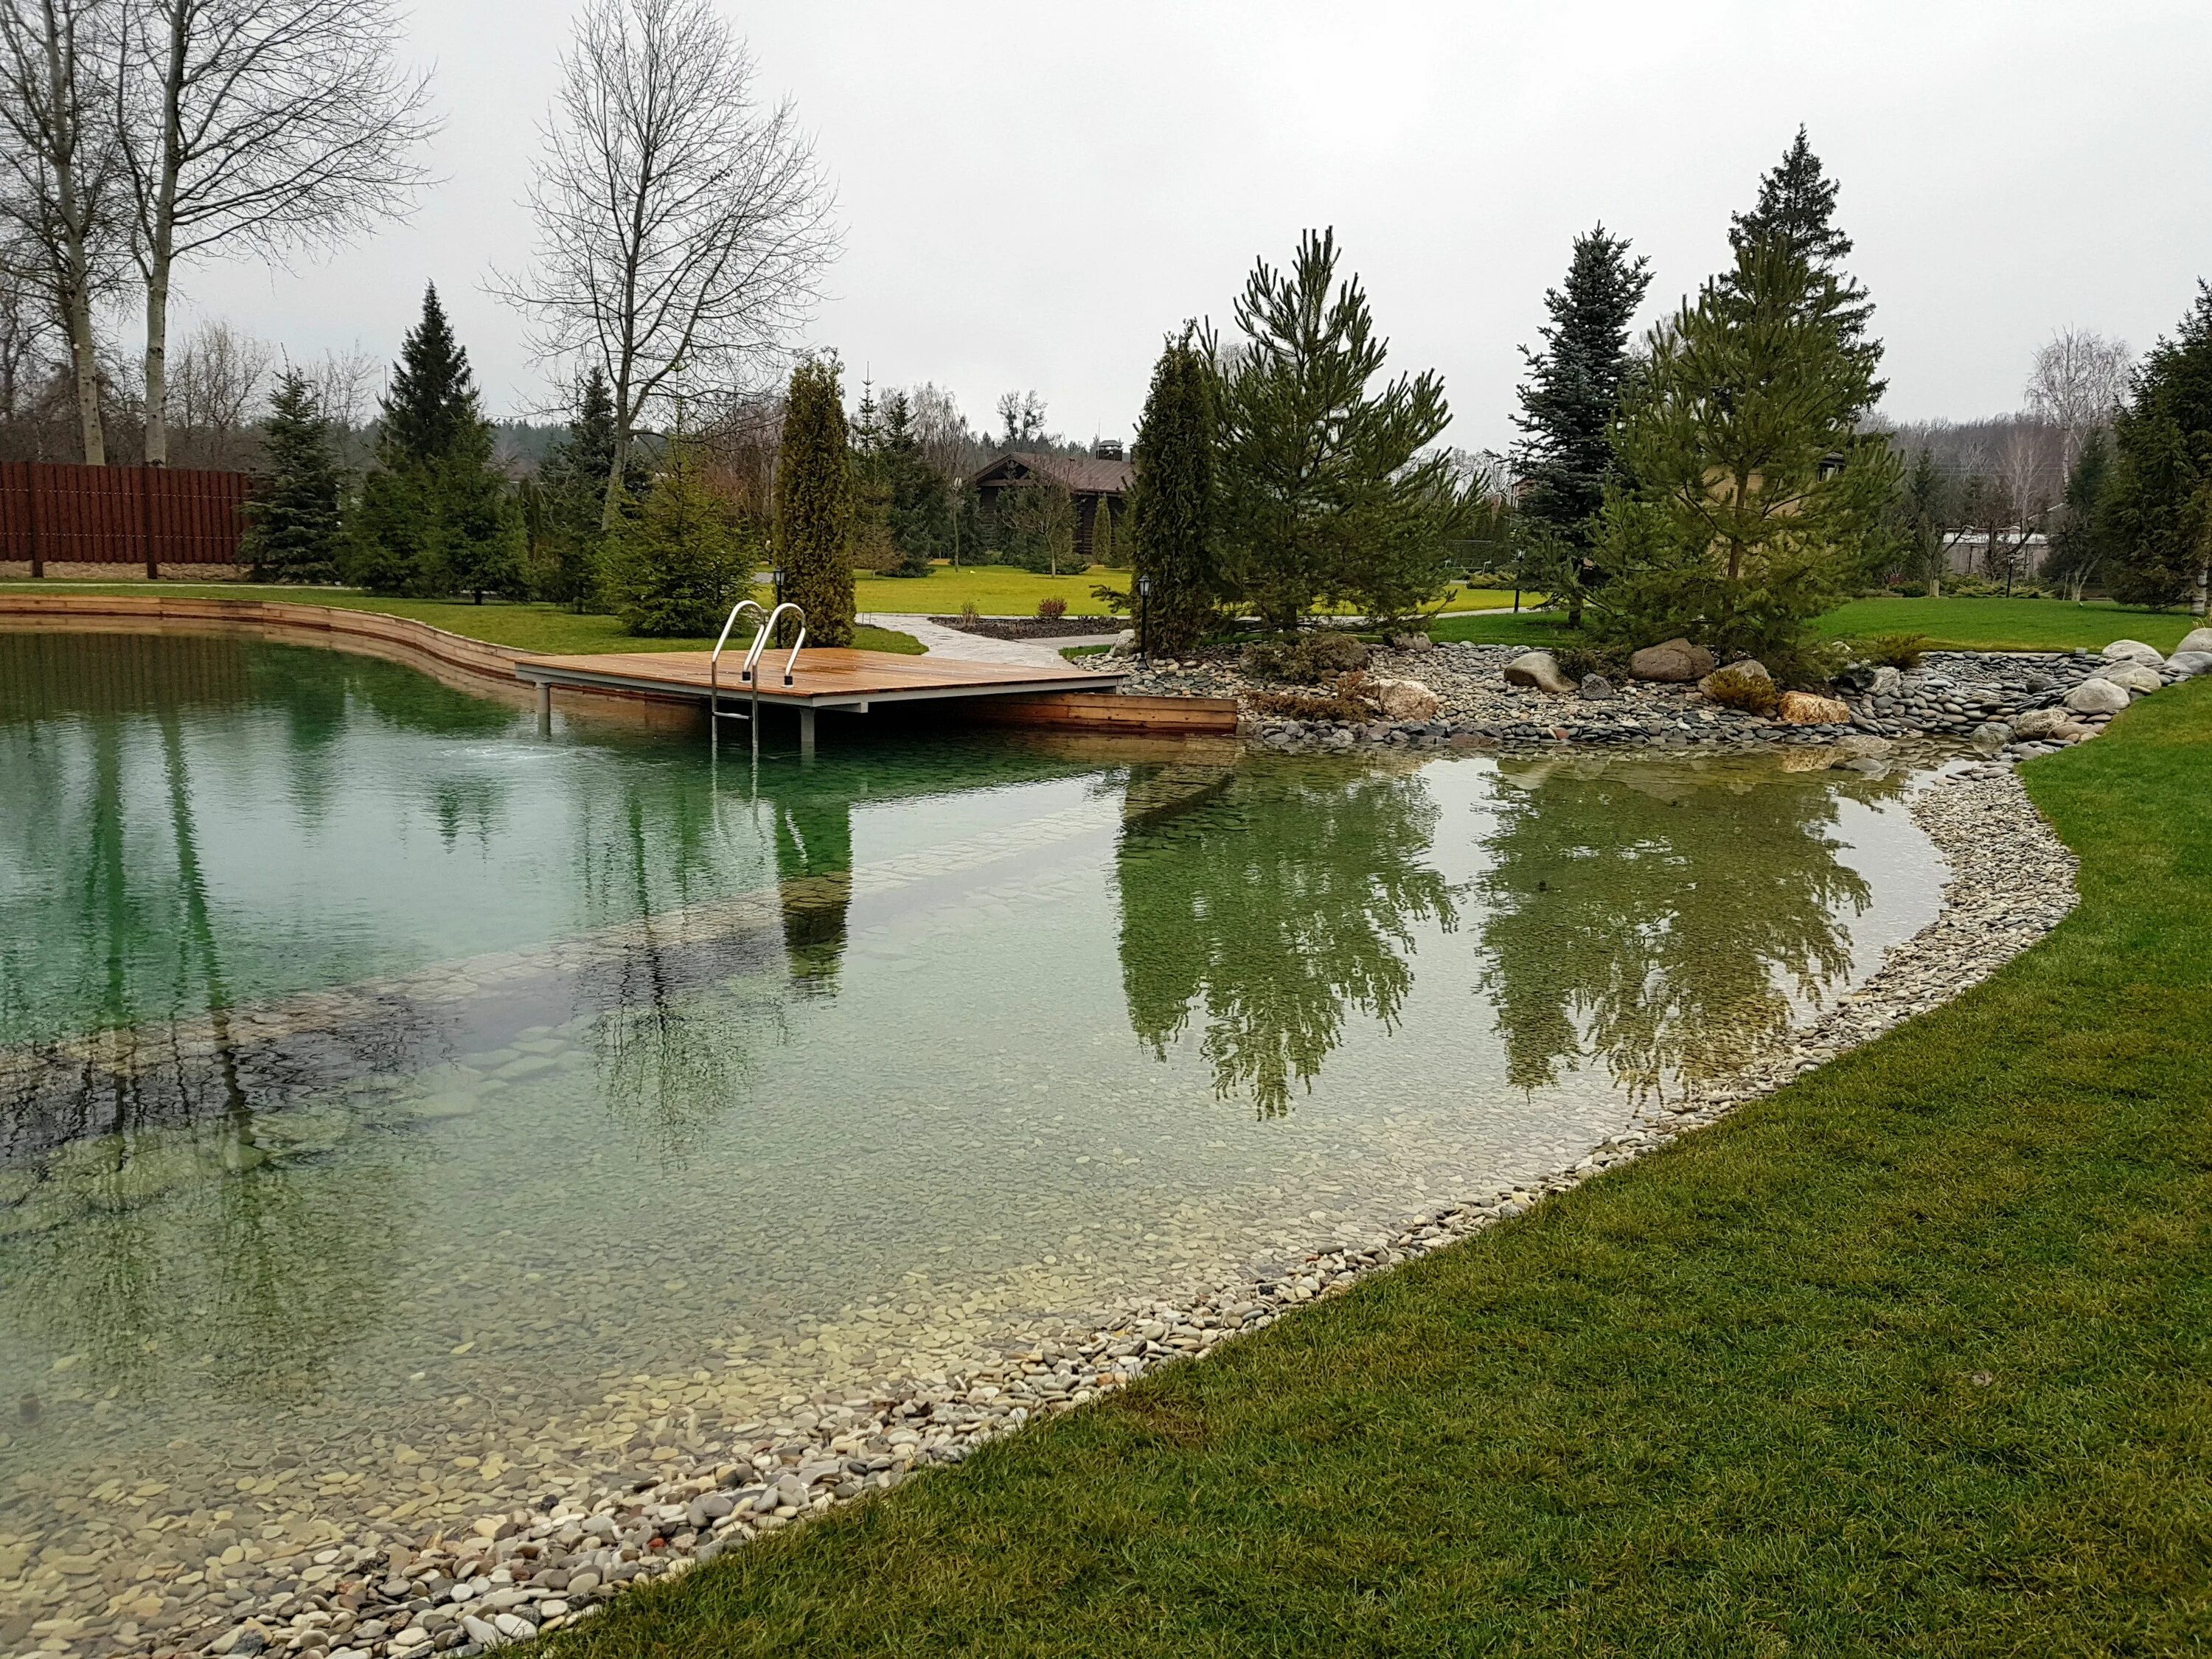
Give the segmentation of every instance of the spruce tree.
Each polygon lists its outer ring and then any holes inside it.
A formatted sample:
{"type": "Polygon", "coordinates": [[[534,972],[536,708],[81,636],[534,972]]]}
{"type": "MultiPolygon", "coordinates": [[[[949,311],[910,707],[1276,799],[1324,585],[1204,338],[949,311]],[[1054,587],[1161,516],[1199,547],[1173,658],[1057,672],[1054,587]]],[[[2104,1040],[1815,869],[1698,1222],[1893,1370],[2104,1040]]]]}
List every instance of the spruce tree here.
{"type": "Polygon", "coordinates": [[[2189,599],[2194,608],[2203,606],[2212,556],[2212,285],[2200,281],[2196,301],[2172,339],[2160,338],[2136,369],[2130,400],[2114,423],[2112,475],[2098,520],[2100,540],[2106,550],[2108,587],[2124,604],[2166,605],[2189,599]]]}
{"type": "MultiPolygon", "coordinates": [[[[603,528],[605,495],[614,463],[616,438],[611,393],[603,369],[594,365],[578,386],[576,404],[566,433],[550,447],[538,471],[541,499],[541,530],[532,540],[532,586],[539,597],[582,610],[597,599],[606,535],[603,528]]],[[[641,471],[633,465],[624,480],[623,500],[633,501],[645,487],[641,471]]]]}
{"type": "Polygon", "coordinates": [[[1550,323],[1540,330],[1542,350],[1522,349],[1530,374],[1520,389],[1518,425],[1527,436],[1514,459],[1523,487],[1516,518],[1522,568],[1529,581],[1565,602],[1571,625],[1580,626],[1584,578],[1606,489],[1623,481],[1613,440],[1623,386],[1631,369],[1630,325],[1651,282],[1648,258],[1631,256],[1628,240],[1611,236],[1601,224],[1575,240],[1565,280],[1544,297],[1550,323]]]}
{"type": "Polygon", "coordinates": [[[1875,377],[1881,354],[1881,344],[1869,337],[1873,309],[1864,289],[1844,271],[1842,265],[1855,245],[1833,222],[1838,182],[1825,175],[1820,159],[1810,150],[1806,128],[1802,125],[1779,162],[1761,179],[1756,204],[1748,212],[1732,216],[1729,237],[1733,252],[1740,257],[1760,241],[1773,240],[1808,267],[1816,277],[1801,302],[1808,317],[1824,322],[1841,349],[1857,356],[1868,386],[1863,416],[1880,400],[1887,383],[1875,377]]]}
{"type": "Polygon", "coordinates": [[[246,508],[247,526],[241,551],[258,580],[327,583],[337,580],[340,528],[338,472],[328,428],[304,374],[289,368],[279,378],[264,429],[264,470],[246,508]]]}
{"type": "Polygon", "coordinates": [[[929,467],[915,430],[911,400],[904,392],[894,392],[882,404],[877,441],[877,464],[884,493],[887,526],[900,561],[891,574],[902,576],[927,576],[933,559],[949,556],[952,533],[950,507],[943,480],[929,467]]]}
{"type": "Polygon", "coordinates": [[[2067,589],[2078,602],[2085,588],[2102,575],[2106,550],[2100,527],[2106,503],[2111,490],[2113,470],[2112,438],[2100,425],[2089,430],[2067,480],[2044,572],[2045,579],[2067,589]]]}
{"type": "Polygon", "coordinates": [[[853,470],[837,363],[833,356],[803,361],[794,370],[789,385],[776,477],[776,530],[778,558],[783,578],[781,599],[799,605],[804,614],[810,642],[842,647],[852,644],[855,607],[854,574],[848,547],[853,514],[853,470]]]}
{"type": "Polygon", "coordinates": [[[1622,421],[1620,447],[1632,483],[1609,491],[1596,559],[1607,581],[1590,594],[1589,626],[1600,637],[1638,647],[1682,635],[1721,653],[1757,656],[1779,678],[1818,677],[1808,640],[1811,622],[1842,598],[1867,561],[1897,485],[1899,462],[1886,437],[1857,430],[1869,383],[1866,353],[1844,348],[1807,303],[1824,279],[1780,241],[1760,240],[1739,251],[1735,267],[1656,333],[1622,421]]]}
{"type": "Polygon", "coordinates": [[[1091,516],[1089,554],[1090,562],[1109,568],[1113,565],[1115,554],[1112,506],[1109,499],[1102,495],[1094,499],[1091,516]]]}
{"type": "Polygon", "coordinates": [[[1139,618],[1147,647],[1174,657],[1197,648],[1213,622],[1219,580],[1217,562],[1219,508],[1216,477],[1216,403],[1218,376],[1194,324],[1187,324],[1180,337],[1170,337],[1155,368],[1133,453],[1133,477],[1126,528],[1130,568],[1150,586],[1139,618]]]}
{"type": "Polygon", "coordinates": [[[405,337],[382,406],[377,453],[380,467],[366,481],[347,562],[353,580],[376,591],[434,594],[465,590],[480,602],[485,591],[511,590],[520,585],[520,526],[507,482],[494,467],[495,433],[482,412],[465,350],[458,344],[433,285],[427,289],[422,319],[405,337]]]}
{"type": "Polygon", "coordinates": [[[623,516],[610,541],[607,584],[613,604],[629,631],[644,636],[696,638],[717,635],[732,607],[750,586],[752,557],[732,512],[707,485],[696,443],[679,437],[670,443],[661,471],[647,489],[641,501],[623,516]]]}
{"type": "Polygon", "coordinates": [[[1423,454],[1450,420],[1441,381],[1431,370],[1370,389],[1386,362],[1387,342],[1376,336],[1366,297],[1356,276],[1338,283],[1333,231],[1305,234],[1288,272],[1259,260],[1232,312],[1248,342],[1224,380],[1219,412],[1225,563],[1237,590],[1274,629],[1295,629],[1322,597],[1346,600],[1378,622],[1401,618],[1443,590],[1449,577],[1452,540],[1469,516],[1447,454],[1423,454]]]}

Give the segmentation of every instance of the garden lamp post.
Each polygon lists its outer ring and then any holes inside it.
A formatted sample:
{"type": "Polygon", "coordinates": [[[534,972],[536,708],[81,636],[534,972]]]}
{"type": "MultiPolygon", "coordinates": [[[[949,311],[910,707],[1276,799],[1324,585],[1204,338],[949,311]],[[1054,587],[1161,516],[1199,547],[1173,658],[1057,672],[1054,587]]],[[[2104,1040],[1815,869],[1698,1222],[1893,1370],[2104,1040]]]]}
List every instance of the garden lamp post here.
{"type": "Polygon", "coordinates": [[[1149,663],[1148,643],[1149,599],[1152,580],[1149,576],[1139,574],[1136,582],[1139,603],[1138,609],[1138,636],[1139,661],[1149,663]]]}

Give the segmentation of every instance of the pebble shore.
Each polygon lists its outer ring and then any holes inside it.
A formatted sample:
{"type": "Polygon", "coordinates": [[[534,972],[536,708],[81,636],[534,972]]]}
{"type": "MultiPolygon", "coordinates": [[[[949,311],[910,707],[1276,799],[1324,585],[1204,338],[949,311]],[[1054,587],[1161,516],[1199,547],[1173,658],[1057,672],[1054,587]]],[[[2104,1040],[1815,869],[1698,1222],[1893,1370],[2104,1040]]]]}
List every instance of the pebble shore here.
{"type": "MultiPolygon", "coordinates": [[[[181,1622],[127,1647],[162,1655],[287,1653],[322,1659],[483,1652],[584,1620],[634,1581],[675,1577],[704,1559],[833,1507],[892,1489],[919,1470],[958,1463],[993,1437],[1104,1395],[1161,1364],[1201,1358],[1221,1343],[1358,1280],[1522,1213],[1546,1197],[1656,1149],[1978,982],[2057,924],[2074,902],[2075,860],[2040,818],[2009,766],[1978,763],[1933,781],[1911,810],[1951,868],[1938,919],[1890,953],[1878,971],[1750,1068],[1678,1097],[1646,1105],[1628,1126],[1565,1169],[1467,1200],[1436,1205],[1360,1242],[1332,1237],[1279,1272],[1236,1279],[1195,1297],[1133,1305],[1091,1328],[1046,1330],[1006,1364],[969,1374],[884,1382],[866,1393],[820,1399],[733,1430],[720,1456],[595,1490],[556,1492],[415,1539],[392,1537],[393,1528],[312,1550],[240,1539],[174,1582],[270,1585],[222,1598],[220,1617],[181,1622]]],[[[61,1616],[31,1626],[24,1655],[69,1653],[83,1620],[61,1616]]],[[[0,1579],[27,1566],[0,1561],[0,1579]]]]}
{"type": "MultiPolygon", "coordinates": [[[[1436,693],[1441,708],[1431,720],[1350,725],[1285,718],[1254,712],[1252,699],[1269,687],[1242,675],[1237,651],[1224,649],[1140,665],[1123,684],[1125,693],[1235,698],[1245,708],[1239,731],[1249,743],[1274,752],[1328,752],[1382,744],[1424,750],[1468,748],[1517,750],[1561,746],[1746,750],[1832,743],[1839,732],[1885,739],[1944,738],[1977,743],[1989,753],[2021,760],[2066,746],[2063,741],[2018,739],[2010,726],[2031,710],[2059,708],[2075,689],[2112,667],[2094,653],[1927,653],[1916,670],[1885,670],[1874,688],[1841,694],[1852,715],[1850,726],[1802,726],[1720,707],[1699,695],[1694,685],[1631,681],[1608,687],[1604,696],[1559,695],[1504,684],[1503,670],[1523,647],[1456,643],[1414,651],[1376,650],[1368,669],[1376,678],[1417,681],[1436,693]]],[[[2074,720],[2092,732],[2109,722],[2110,714],[2082,714],[2074,720]]],[[[2154,671],[2164,685],[2189,676],[2163,665],[2154,671]]],[[[1094,658],[1089,663],[1127,667],[1127,658],[1094,658]]]]}

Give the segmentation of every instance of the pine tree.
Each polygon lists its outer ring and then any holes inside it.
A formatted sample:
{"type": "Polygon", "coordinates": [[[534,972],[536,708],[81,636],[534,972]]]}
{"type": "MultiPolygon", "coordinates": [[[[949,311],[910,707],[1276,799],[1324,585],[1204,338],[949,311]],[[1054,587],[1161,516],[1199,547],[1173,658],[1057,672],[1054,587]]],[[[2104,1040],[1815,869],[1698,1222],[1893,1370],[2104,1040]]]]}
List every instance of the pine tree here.
{"type": "Polygon", "coordinates": [[[434,594],[464,590],[481,602],[485,591],[512,590],[520,584],[520,526],[507,482],[494,467],[495,435],[483,415],[465,350],[457,343],[433,286],[427,289],[421,321],[405,337],[382,408],[377,452],[381,469],[367,478],[347,562],[353,580],[376,591],[434,594]]]}
{"type": "Polygon", "coordinates": [[[2185,599],[2202,610],[2212,559],[2212,285],[2200,281],[2195,303],[2172,339],[2160,338],[2136,369],[2130,402],[2114,423],[2112,476],[2098,520],[2098,536],[2106,550],[2109,591],[2124,604],[2168,605],[2185,599]]]}
{"type": "Polygon", "coordinates": [[[854,625],[855,592],[848,544],[853,513],[853,471],[837,364],[834,357],[817,357],[799,363],[790,380],[775,486],[777,549],[783,577],[781,598],[801,607],[811,642],[824,646],[850,646],[854,625]]]}
{"type": "Polygon", "coordinates": [[[1530,374],[1520,390],[1519,428],[1528,435],[1514,457],[1523,489],[1515,524],[1521,534],[1521,564],[1528,581],[1565,600],[1571,625],[1580,626],[1583,580],[1606,489],[1622,481],[1613,440],[1624,385],[1631,369],[1630,325],[1651,282],[1648,258],[1631,258],[1628,240],[1610,236],[1601,224],[1575,240],[1565,283],[1544,296],[1550,323],[1540,331],[1542,350],[1522,349],[1530,374]]]}
{"type": "Polygon", "coordinates": [[[1683,635],[1722,653],[1756,655],[1780,678],[1816,676],[1806,644],[1811,622],[1838,601],[1864,565],[1898,481],[1899,462],[1886,437],[1856,429],[1868,394],[1867,355],[1844,348],[1806,302],[1824,280],[1780,242],[1763,240],[1742,248],[1730,273],[1707,284],[1699,299],[1652,336],[1648,360],[1626,410],[1620,441],[1631,485],[1609,491],[1596,558],[1607,582],[1590,595],[1590,629],[1601,637],[1638,646],[1683,635]]]}
{"type": "MultiPolygon", "coordinates": [[[[542,499],[540,532],[532,538],[531,585],[539,597],[582,610],[598,598],[606,536],[603,527],[605,495],[614,462],[616,439],[611,393],[604,371],[595,364],[578,386],[576,407],[565,434],[549,450],[538,470],[538,481],[542,499]]],[[[643,473],[634,465],[624,480],[624,501],[634,500],[645,487],[643,473]]]]}
{"type": "Polygon", "coordinates": [[[751,550],[745,544],[732,512],[707,485],[696,443],[679,437],[670,443],[662,469],[635,509],[626,514],[610,540],[608,583],[611,596],[628,630],[644,636],[697,638],[718,635],[732,606],[750,585],[751,550]]]}
{"type": "Polygon", "coordinates": [[[1137,578],[1150,584],[1139,620],[1147,648],[1176,656],[1196,648],[1212,623],[1218,585],[1217,561],[1219,509],[1215,471],[1218,375],[1194,324],[1187,324],[1181,337],[1170,337],[1154,370],[1133,452],[1133,476],[1127,525],[1129,565],[1137,578]]]}
{"type": "Polygon", "coordinates": [[[1860,414],[1869,412],[1886,390],[1886,382],[1875,378],[1882,347],[1869,337],[1873,308],[1863,288],[1843,270],[1842,263],[1852,251],[1854,242],[1832,222],[1839,184],[1825,175],[1820,160],[1810,149],[1806,129],[1802,125],[1780,161],[1760,179],[1757,202],[1750,212],[1732,216],[1729,240],[1738,257],[1761,241],[1776,240],[1811,270],[1815,277],[1801,302],[1808,316],[1826,323],[1840,348],[1858,356],[1867,385],[1867,401],[1860,414]]]}
{"type": "Polygon", "coordinates": [[[1446,454],[1420,455],[1450,420],[1441,381],[1432,371],[1394,379],[1376,392],[1369,385],[1384,367],[1388,343],[1376,337],[1366,298],[1356,276],[1338,285],[1333,231],[1305,234],[1287,273],[1259,260],[1232,312],[1249,343],[1225,378],[1219,410],[1225,565],[1237,591],[1276,629],[1295,629],[1322,596],[1346,600],[1380,622],[1402,617],[1439,592],[1449,580],[1452,538],[1465,524],[1468,509],[1446,454]]]}
{"type": "Polygon", "coordinates": [[[241,553],[258,580],[330,583],[337,579],[340,525],[338,473],[328,429],[304,374],[289,368],[279,378],[264,429],[264,471],[246,508],[247,526],[241,553]]]}
{"type": "Polygon", "coordinates": [[[2078,603],[2086,587],[2101,576],[2106,550],[2100,526],[2113,476],[2112,442],[2106,428],[2094,426],[2084,439],[2064,489],[2043,574],[2049,581],[2064,587],[2078,603]]]}

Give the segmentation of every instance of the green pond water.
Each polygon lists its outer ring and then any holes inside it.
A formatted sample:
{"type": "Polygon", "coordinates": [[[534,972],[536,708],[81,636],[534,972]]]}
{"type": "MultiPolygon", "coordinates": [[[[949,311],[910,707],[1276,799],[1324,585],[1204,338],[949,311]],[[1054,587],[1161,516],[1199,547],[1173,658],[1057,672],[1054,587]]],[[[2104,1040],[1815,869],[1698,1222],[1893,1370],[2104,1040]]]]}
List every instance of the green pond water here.
{"type": "Polygon", "coordinates": [[[627,1471],[702,1459],[760,1415],[901,1377],[970,1374],[1041,1333],[1285,1265],[1454,1196],[1485,1194],[1570,1162],[1682,1083],[1745,1061],[1934,917],[1942,869],[1906,811],[1917,778],[1786,772],[1772,759],[1249,758],[1236,764],[1087,758],[1082,747],[833,725],[817,761],[712,762],[703,738],[555,728],[380,661],[228,639],[0,633],[0,1652],[27,1645],[33,1619],[82,1617],[71,1640],[97,1649],[198,1618],[274,1569],[204,1559],[240,1543],[263,1553],[374,1530],[398,1538],[627,1471]]]}

